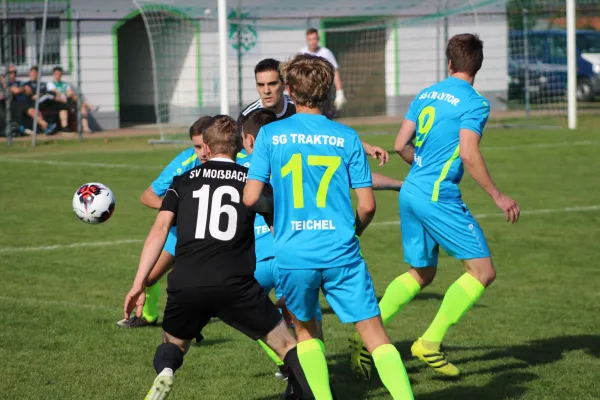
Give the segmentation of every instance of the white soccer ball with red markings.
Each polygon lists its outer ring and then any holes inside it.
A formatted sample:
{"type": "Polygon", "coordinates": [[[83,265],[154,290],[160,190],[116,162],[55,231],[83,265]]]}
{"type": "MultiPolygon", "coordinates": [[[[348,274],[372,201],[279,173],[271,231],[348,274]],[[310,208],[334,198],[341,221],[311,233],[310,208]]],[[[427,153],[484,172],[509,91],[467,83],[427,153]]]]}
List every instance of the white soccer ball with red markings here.
{"type": "Polygon", "coordinates": [[[73,198],[73,208],[78,218],[83,221],[92,224],[102,223],[108,220],[114,212],[115,206],[115,199],[111,190],[106,186],[100,183],[93,182],[82,185],[76,192],[73,198]]]}

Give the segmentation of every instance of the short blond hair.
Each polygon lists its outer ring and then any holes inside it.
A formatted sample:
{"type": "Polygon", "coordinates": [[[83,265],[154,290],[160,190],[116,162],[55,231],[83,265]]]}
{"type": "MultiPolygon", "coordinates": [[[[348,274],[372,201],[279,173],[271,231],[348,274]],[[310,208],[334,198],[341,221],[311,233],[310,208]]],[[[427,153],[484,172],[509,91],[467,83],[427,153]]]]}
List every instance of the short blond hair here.
{"type": "Polygon", "coordinates": [[[289,61],[283,66],[283,73],[286,85],[290,88],[290,95],[297,106],[298,105],[313,108],[320,108],[328,99],[335,74],[335,70],[332,64],[324,58],[308,54],[298,54],[289,61]]]}
{"type": "Polygon", "coordinates": [[[204,143],[208,146],[213,154],[226,154],[234,159],[239,147],[236,122],[230,117],[226,115],[217,115],[208,122],[202,133],[204,143]]]}

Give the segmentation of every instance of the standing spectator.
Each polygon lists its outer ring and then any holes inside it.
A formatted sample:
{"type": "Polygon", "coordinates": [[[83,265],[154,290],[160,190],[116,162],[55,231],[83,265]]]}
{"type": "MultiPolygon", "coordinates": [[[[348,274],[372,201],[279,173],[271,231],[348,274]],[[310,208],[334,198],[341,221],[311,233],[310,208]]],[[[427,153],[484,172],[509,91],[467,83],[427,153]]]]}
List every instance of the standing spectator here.
{"type": "MultiPolygon", "coordinates": [[[[19,127],[19,131],[23,134],[23,126],[25,110],[27,109],[26,105],[27,97],[24,92],[22,82],[17,79],[17,70],[15,65],[9,65],[7,73],[8,77],[8,81],[3,83],[3,94],[11,96],[10,97],[10,109],[11,129],[15,129],[19,127]]],[[[3,106],[6,106],[4,102],[3,106]]]]}
{"type": "MultiPolygon", "coordinates": [[[[335,69],[334,83],[335,85],[335,99],[333,103],[335,110],[340,111],[346,102],[343,90],[342,83],[339,71],[339,66],[333,53],[328,48],[319,46],[320,37],[317,29],[309,28],[306,32],[306,41],[307,45],[300,50],[300,53],[319,56],[324,58],[332,64],[335,69]]],[[[334,110],[331,110],[331,99],[324,104],[323,110],[323,114],[330,117],[334,110]]],[[[334,97],[331,95],[330,99],[334,97]]]]}
{"type": "MultiPolygon", "coordinates": [[[[40,81],[40,95],[37,118],[38,126],[44,130],[44,134],[49,135],[55,131],[57,124],[55,123],[48,123],[44,118],[41,111],[52,107],[52,101],[54,97],[52,94],[48,94],[46,83],[40,81]]],[[[32,66],[29,71],[29,80],[23,84],[24,92],[27,97],[27,106],[26,115],[33,120],[35,117],[35,105],[37,93],[37,89],[38,73],[39,71],[37,66],[32,66]]]]}
{"type": "MultiPolygon", "coordinates": [[[[75,114],[77,109],[78,96],[69,84],[63,81],[62,82],[63,71],[62,67],[57,66],[53,68],[53,80],[47,83],[47,91],[55,94],[55,100],[60,106],[59,116],[60,120],[61,130],[69,133],[70,129],[68,125],[69,112],[75,114]]],[[[89,105],[83,101],[81,104],[81,118],[83,132],[90,133],[91,131],[88,122],[89,105]]]]}

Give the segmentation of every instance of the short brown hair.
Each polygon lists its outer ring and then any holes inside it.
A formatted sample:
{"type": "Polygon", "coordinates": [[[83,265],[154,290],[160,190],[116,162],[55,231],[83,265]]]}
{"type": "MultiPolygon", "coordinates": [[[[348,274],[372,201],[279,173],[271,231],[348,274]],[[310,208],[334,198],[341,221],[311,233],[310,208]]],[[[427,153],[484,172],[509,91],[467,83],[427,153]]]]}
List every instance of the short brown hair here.
{"type": "Polygon", "coordinates": [[[481,67],[483,62],[483,41],[475,34],[459,34],[454,36],[449,40],[446,51],[446,57],[452,64],[452,70],[455,72],[462,72],[474,77],[481,67]]]}
{"type": "Polygon", "coordinates": [[[318,36],[318,30],[314,28],[308,28],[306,31],[306,36],[313,34],[317,34],[318,36]]]}
{"type": "Polygon", "coordinates": [[[332,64],[324,58],[307,54],[298,54],[283,66],[284,79],[290,90],[290,95],[297,105],[315,108],[320,108],[322,104],[327,101],[334,78],[335,70],[332,64]]]}
{"type": "Polygon", "coordinates": [[[202,135],[203,131],[211,120],[212,118],[211,116],[207,115],[201,117],[190,127],[189,132],[190,139],[191,139],[196,136],[202,135]]]}
{"type": "Polygon", "coordinates": [[[215,115],[208,123],[203,132],[203,138],[204,142],[210,149],[213,154],[225,154],[234,158],[239,148],[239,141],[237,133],[237,125],[234,119],[226,115],[215,115]]]}
{"type": "Polygon", "coordinates": [[[244,119],[242,130],[243,134],[247,134],[251,135],[256,138],[261,128],[266,125],[277,120],[277,115],[272,111],[268,109],[257,109],[248,114],[244,119]]]}

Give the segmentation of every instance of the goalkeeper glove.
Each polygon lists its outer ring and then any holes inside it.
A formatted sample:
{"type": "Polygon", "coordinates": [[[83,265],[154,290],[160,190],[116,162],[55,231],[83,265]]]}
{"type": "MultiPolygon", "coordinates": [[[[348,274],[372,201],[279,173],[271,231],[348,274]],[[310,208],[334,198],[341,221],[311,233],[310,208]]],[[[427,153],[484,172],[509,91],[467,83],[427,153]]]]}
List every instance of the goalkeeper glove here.
{"type": "Polygon", "coordinates": [[[343,106],[346,102],[346,98],[345,98],[343,90],[340,90],[336,91],[336,96],[334,101],[334,105],[337,110],[341,110],[343,106]]]}

